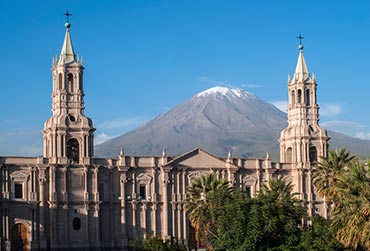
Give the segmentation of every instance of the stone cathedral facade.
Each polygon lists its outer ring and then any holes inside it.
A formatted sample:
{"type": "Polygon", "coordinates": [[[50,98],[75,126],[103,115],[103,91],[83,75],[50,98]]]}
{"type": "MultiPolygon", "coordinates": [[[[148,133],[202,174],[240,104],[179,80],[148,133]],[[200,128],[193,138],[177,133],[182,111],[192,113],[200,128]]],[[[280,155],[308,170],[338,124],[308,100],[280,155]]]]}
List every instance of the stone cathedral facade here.
{"type": "Polygon", "coordinates": [[[268,153],[264,159],[233,158],[230,152],[227,158],[220,158],[212,155],[201,149],[195,149],[180,156],[168,157],[164,151],[162,156],[127,156],[122,149],[117,158],[94,158],[94,131],[93,122],[84,113],[84,65],[74,51],[70,34],[70,25],[67,21],[65,38],[60,55],[52,61],[52,116],[45,122],[43,132],[44,148],[42,157],[0,157],[0,250],[68,250],[72,249],[89,250],[126,250],[129,241],[149,233],[186,244],[191,248],[194,244],[194,231],[191,227],[184,208],[187,188],[199,174],[214,172],[221,178],[229,180],[233,186],[246,190],[253,196],[260,190],[262,183],[274,177],[283,176],[292,181],[301,199],[305,200],[307,209],[310,215],[318,213],[327,218],[328,206],[324,200],[316,197],[311,180],[312,171],[311,163],[320,156],[326,156],[328,148],[328,138],[325,130],[319,126],[319,109],[316,98],[316,78],[309,73],[303,54],[303,46],[299,47],[298,61],[294,75],[288,78],[288,94],[289,98],[288,117],[289,126],[280,133],[280,163],[271,162],[268,153]]]}

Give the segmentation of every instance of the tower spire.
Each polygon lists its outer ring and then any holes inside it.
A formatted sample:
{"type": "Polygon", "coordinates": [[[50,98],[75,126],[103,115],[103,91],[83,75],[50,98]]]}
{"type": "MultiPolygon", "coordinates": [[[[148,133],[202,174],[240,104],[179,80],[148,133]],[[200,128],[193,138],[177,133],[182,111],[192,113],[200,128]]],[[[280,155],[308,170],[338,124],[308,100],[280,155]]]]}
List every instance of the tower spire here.
{"type": "Polygon", "coordinates": [[[52,68],[53,87],[52,90],[52,116],[45,122],[44,129],[44,157],[50,158],[49,163],[59,163],[64,164],[69,163],[73,165],[84,164],[89,164],[93,155],[93,136],[95,130],[91,119],[84,114],[84,101],[83,78],[84,69],[81,60],[77,60],[73,48],[70,35],[70,28],[69,17],[72,15],[67,11],[66,15],[67,19],[65,26],[66,32],[62,49],[58,62],[54,61],[52,68]]]}
{"type": "Polygon", "coordinates": [[[303,82],[309,79],[309,73],[305,60],[303,53],[303,49],[304,47],[301,40],[305,38],[301,36],[301,34],[300,33],[298,37],[297,37],[300,41],[298,48],[299,48],[299,54],[297,63],[294,75],[294,79],[297,81],[303,82]]]}
{"type": "Polygon", "coordinates": [[[316,93],[317,85],[315,76],[311,78],[303,55],[303,49],[302,40],[303,38],[300,34],[297,38],[300,40],[299,47],[299,55],[293,79],[288,78],[288,94],[289,98],[288,115],[288,127],[281,132],[280,143],[280,160],[284,163],[299,163],[299,165],[307,165],[317,160],[319,156],[326,156],[327,152],[327,143],[328,139],[326,131],[319,124],[319,107],[317,102],[316,93]]]}
{"type": "Polygon", "coordinates": [[[73,15],[68,12],[68,11],[64,14],[67,18],[67,20],[65,24],[66,30],[65,38],[64,41],[62,49],[60,55],[59,59],[58,64],[69,64],[75,62],[76,62],[75,55],[73,48],[73,47],[70,34],[70,29],[71,25],[69,22],[69,17],[73,15]]]}

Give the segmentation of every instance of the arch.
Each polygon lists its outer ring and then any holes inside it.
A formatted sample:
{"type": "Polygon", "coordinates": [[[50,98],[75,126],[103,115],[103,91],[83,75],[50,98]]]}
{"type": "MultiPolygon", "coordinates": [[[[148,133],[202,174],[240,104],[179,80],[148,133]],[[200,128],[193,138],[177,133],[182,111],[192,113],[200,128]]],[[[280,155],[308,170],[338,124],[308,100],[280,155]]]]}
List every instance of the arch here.
{"type": "Polygon", "coordinates": [[[63,77],[62,73],[59,73],[58,85],[60,90],[63,89],[63,77]]]}
{"type": "Polygon", "coordinates": [[[81,222],[80,218],[76,217],[75,216],[72,222],[73,229],[77,231],[80,230],[81,226],[81,222]]]}
{"type": "Polygon", "coordinates": [[[315,146],[311,146],[309,149],[309,160],[311,163],[317,161],[317,148],[315,146]]]}
{"type": "Polygon", "coordinates": [[[79,73],[79,90],[82,90],[83,82],[83,77],[82,73],[79,73]]]}
{"type": "Polygon", "coordinates": [[[291,101],[294,106],[295,103],[295,92],[293,89],[291,92],[291,101]]]}
{"type": "Polygon", "coordinates": [[[288,147],[286,151],[286,162],[288,163],[292,163],[293,161],[293,151],[291,147],[288,147]]]}
{"type": "Polygon", "coordinates": [[[25,250],[23,251],[30,250],[29,247],[28,231],[26,226],[22,223],[18,223],[14,225],[11,230],[11,249],[12,251],[25,250]]]}
{"type": "Polygon", "coordinates": [[[302,101],[302,92],[299,88],[297,98],[297,103],[301,103],[302,101]]]}
{"type": "Polygon", "coordinates": [[[79,163],[79,144],[77,140],[78,139],[72,138],[70,139],[69,139],[66,146],[67,146],[67,156],[72,162],[73,163],[79,163]]]}
{"type": "Polygon", "coordinates": [[[74,91],[74,80],[73,82],[74,77],[72,73],[69,73],[67,77],[68,83],[68,89],[69,93],[73,93],[74,91]]]}
{"type": "Polygon", "coordinates": [[[311,90],[307,89],[305,91],[305,103],[306,105],[310,105],[310,91],[311,90]]]}

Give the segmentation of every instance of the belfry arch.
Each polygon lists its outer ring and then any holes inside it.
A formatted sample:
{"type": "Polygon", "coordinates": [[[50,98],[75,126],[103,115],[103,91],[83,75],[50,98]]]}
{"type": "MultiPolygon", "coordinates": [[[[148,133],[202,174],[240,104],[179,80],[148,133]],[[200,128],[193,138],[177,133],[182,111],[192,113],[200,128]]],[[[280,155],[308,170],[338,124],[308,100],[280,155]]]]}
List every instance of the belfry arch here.
{"type": "Polygon", "coordinates": [[[78,139],[72,138],[67,141],[67,158],[71,160],[73,164],[74,163],[79,163],[79,144],[77,140],[78,139]]]}

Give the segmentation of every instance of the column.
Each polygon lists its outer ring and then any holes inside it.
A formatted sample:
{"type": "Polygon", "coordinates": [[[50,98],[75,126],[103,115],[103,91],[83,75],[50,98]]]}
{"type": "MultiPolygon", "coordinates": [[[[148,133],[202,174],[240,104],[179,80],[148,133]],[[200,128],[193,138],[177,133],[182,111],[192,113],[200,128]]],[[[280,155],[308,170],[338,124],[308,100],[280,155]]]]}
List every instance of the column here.
{"type": "Polygon", "coordinates": [[[152,215],[151,220],[152,218],[152,230],[155,237],[157,234],[157,223],[156,219],[157,215],[157,206],[156,202],[153,202],[152,207],[152,212],[151,210],[152,215]]]}
{"type": "Polygon", "coordinates": [[[124,239],[128,238],[127,237],[126,226],[125,207],[125,203],[126,199],[125,194],[126,174],[125,170],[124,172],[123,170],[120,175],[120,196],[121,214],[121,234],[124,239]]]}
{"type": "Polygon", "coordinates": [[[138,237],[136,235],[136,211],[137,207],[136,203],[138,202],[134,201],[133,201],[131,202],[132,206],[132,218],[133,234],[133,238],[134,238],[138,237]]]}
{"type": "Polygon", "coordinates": [[[39,207],[40,205],[40,222],[41,226],[40,237],[41,239],[45,238],[45,197],[45,188],[44,190],[46,180],[45,171],[45,169],[40,169],[39,177],[40,191],[39,198],[40,202],[39,207]]]}
{"type": "Polygon", "coordinates": [[[142,216],[143,214],[142,221],[142,227],[144,230],[144,236],[145,238],[147,231],[148,233],[147,228],[147,223],[146,225],[147,219],[147,202],[143,202],[142,207],[142,216]]]}
{"type": "Polygon", "coordinates": [[[95,234],[95,239],[97,242],[101,241],[100,226],[100,209],[99,202],[95,202],[94,209],[95,226],[95,228],[96,232],[95,230],[96,236],[95,234]]]}
{"type": "Polygon", "coordinates": [[[173,238],[176,237],[176,226],[175,228],[176,224],[175,226],[176,214],[176,202],[174,201],[171,202],[172,214],[172,236],[173,238]]]}
{"type": "MultiPolygon", "coordinates": [[[[183,227],[182,238],[186,245],[187,237],[187,217],[185,209],[185,205],[183,202],[181,206],[182,208],[182,219],[183,227]]],[[[183,169],[182,172],[182,200],[184,201],[186,197],[186,178],[187,174],[186,170],[183,169]]],[[[180,214],[179,217],[181,217],[180,214]]]]}
{"type": "Polygon", "coordinates": [[[168,223],[168,200],[168,183],[169,181],[167,172],[163,172],[162,174],[163,188],[162,192],[163,196],[163,200],[162,217],[163,221],[162,222],[162,237],[163,239],[167,239],[169,238],[168,223]]]}

